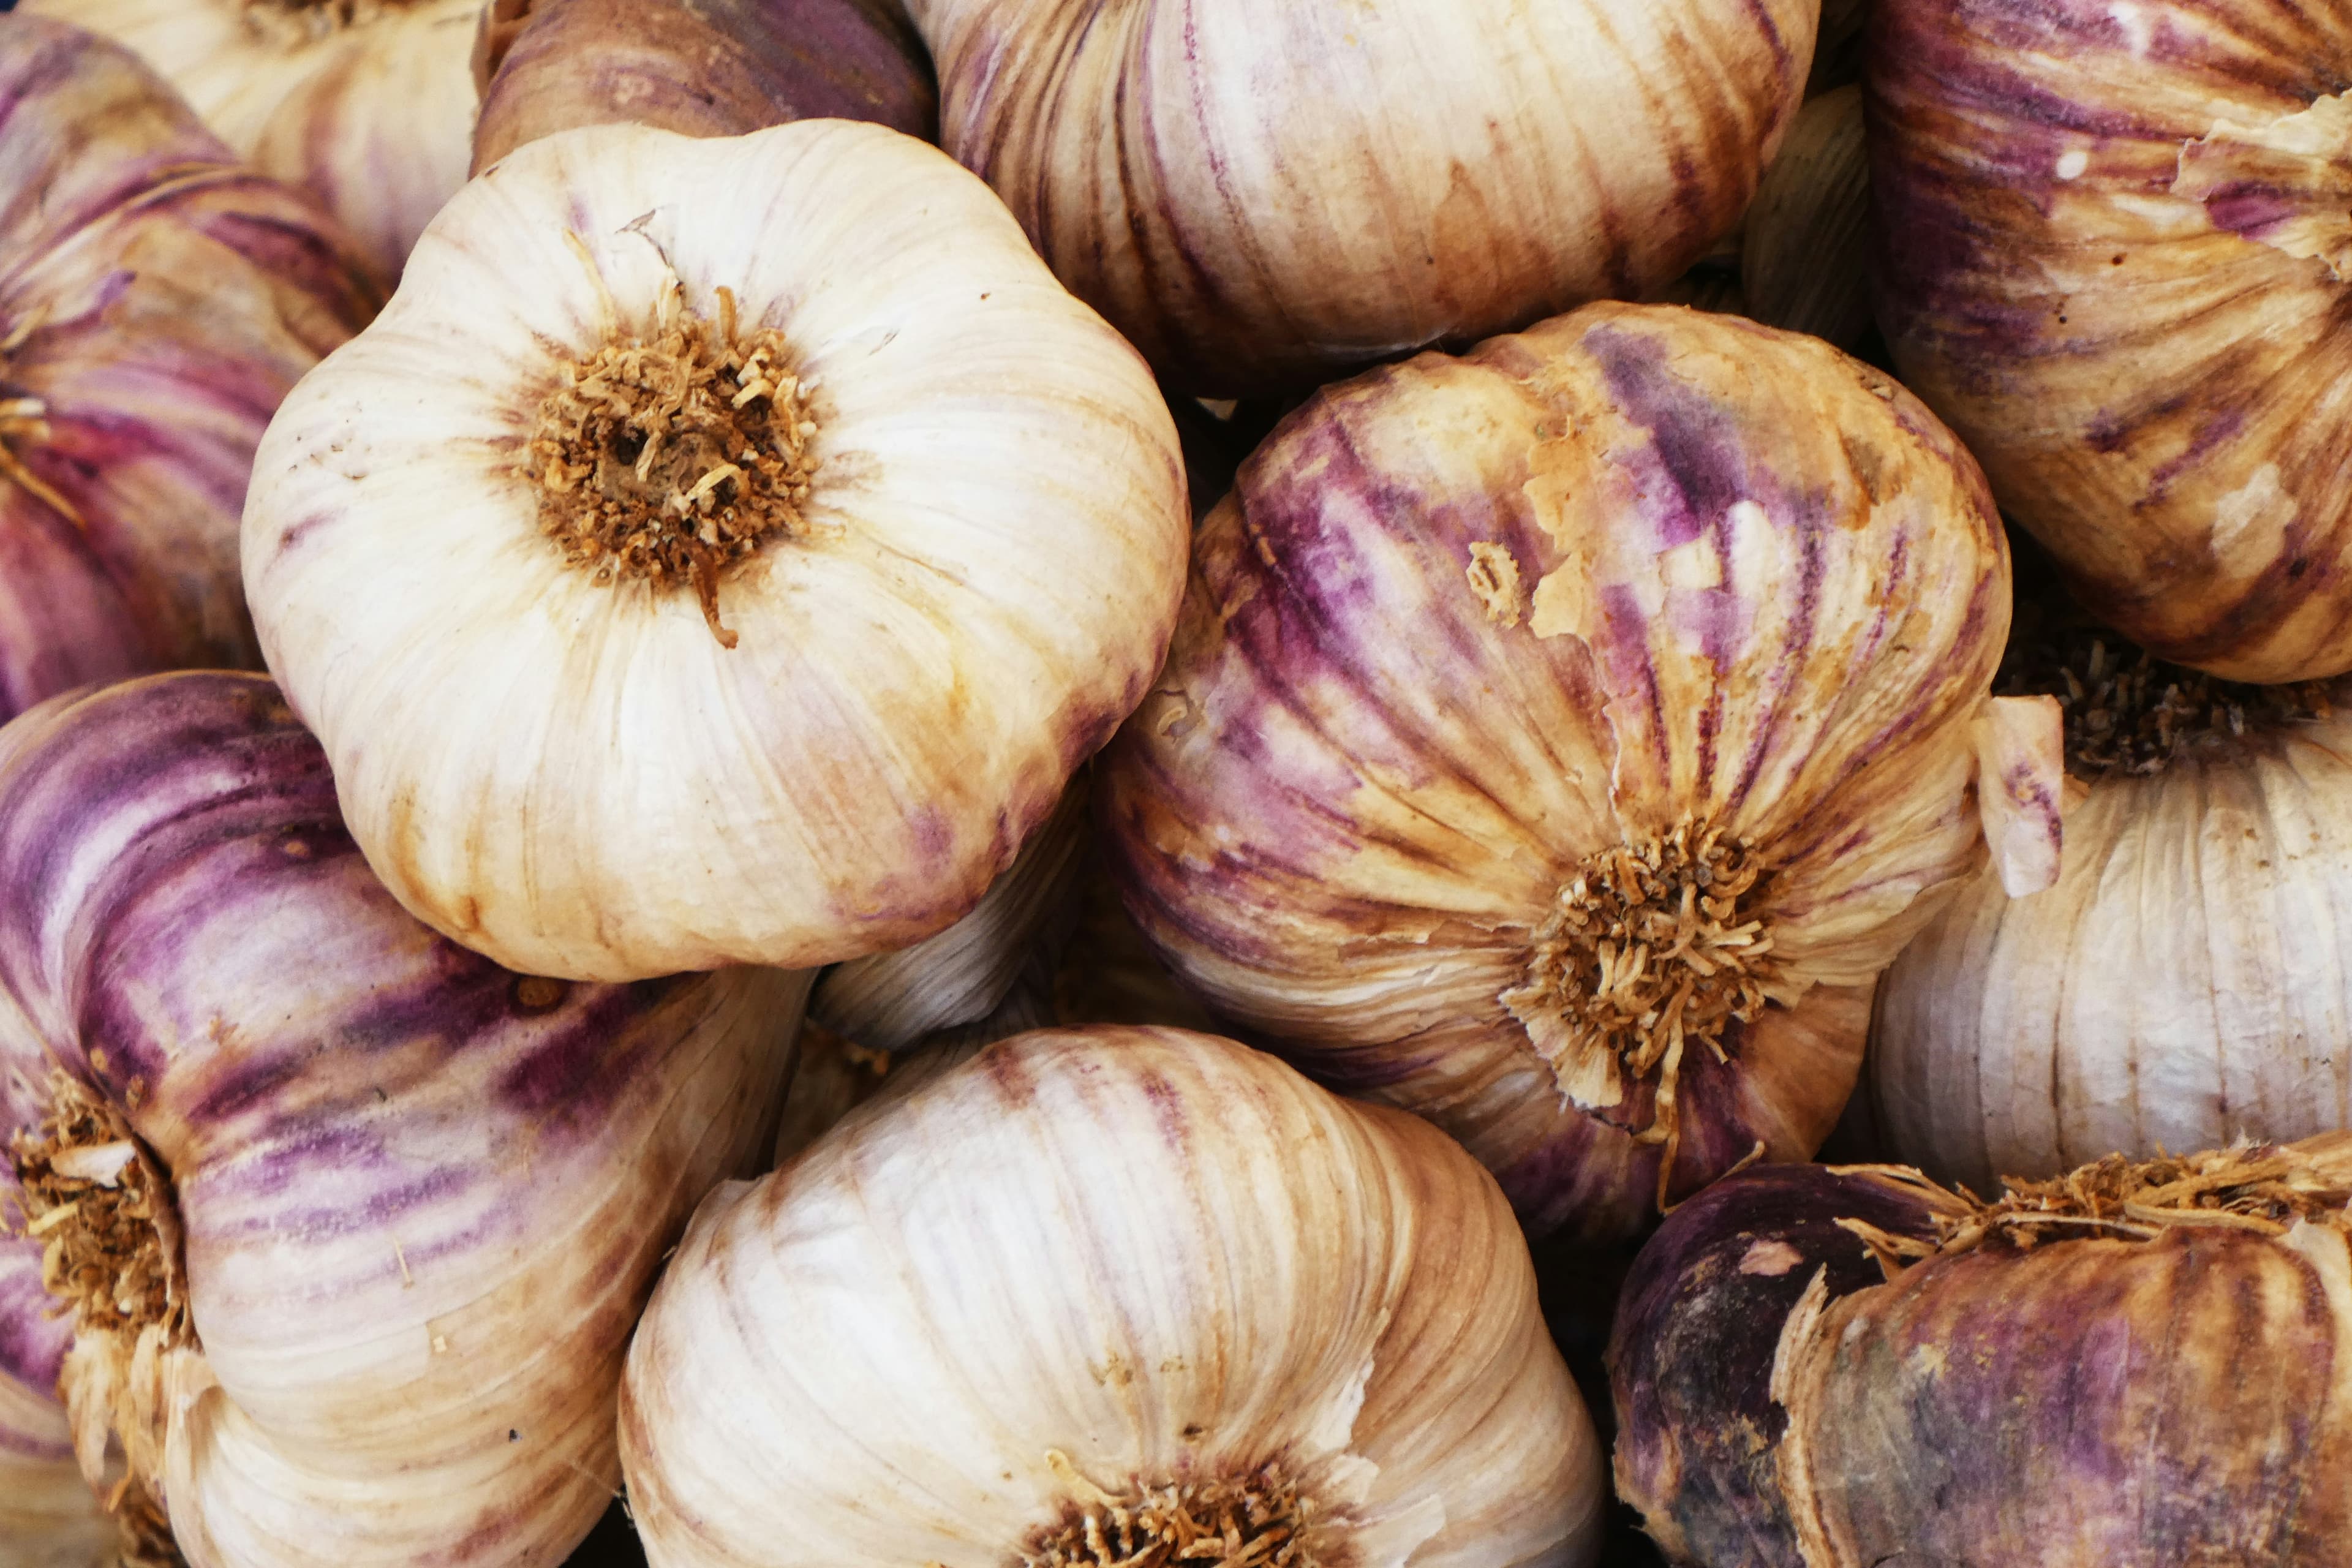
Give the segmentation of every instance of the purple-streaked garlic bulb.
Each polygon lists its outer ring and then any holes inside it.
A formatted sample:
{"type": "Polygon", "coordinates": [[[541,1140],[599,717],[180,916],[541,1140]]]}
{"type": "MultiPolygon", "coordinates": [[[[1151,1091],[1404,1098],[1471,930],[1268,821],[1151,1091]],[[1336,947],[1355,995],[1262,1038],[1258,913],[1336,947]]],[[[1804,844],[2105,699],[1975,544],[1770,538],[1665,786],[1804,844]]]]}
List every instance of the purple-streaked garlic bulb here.
{"type": "Polygon", "coordinates": [[[2352,679],[2256,688],[2163,663],[2076,616],[2021,613],[2000,689],[2050,692],[2066,710],[2065,867],[2051,890],[2016,900],[1981,873],[1910,944],[1881,982],[1858,1108],[1874,1126],[1880,1152],[1985,1192],[2002,1175],[2047,1176],[2108,1152],[2142,1157],[2251,1137],[2282,1142],[2352,1127],[2352,679]]]}
{"type": "Polygon", "coordinates": [[[280,399],[304,373],[370,319],[377,300],[362,264],[334,228],[291,192],[241,166],[159,79],[122,48],[58,22],[0,15],[0,720],[73,685],[184,665],[251,666],[259,661],[238,578],[237,526],[255,447],[280,399]]]}
{"type": "Polygon", "coordinates": [[[1953,437],[1891,380],[1815,341],[1682,308],[1601,304],[1451,359],[1433,354],[1325,390],[1276,429],[1201,531],[1187,603],[1166,671],[1108,754],[1099,785],[1113,862],[1136,920],[1181,978],[1211,1004],[1329,1083],[1431,1116],[1489,1165],[1531,1226],[1627,1235],[1666,1202],[1750,1159],[1809,1156],[1853,1085],[1874,977],[1981,855],[1980,816],[2011,886],[2039,887],[2054,870],[2055,708],[1988,700],[2010,614],[2010,560],[1983,479],[1953,437]]]}
{"type": "Polygon", "coordinates": [[[332,758],[351,832],[404,907],[457,941],[525,972],[614,981],[745,962],[805,968],[909,946],[968,913],[1151,683],[1181,600],[1189,522],[1179,441],[1165,402],[1136,353],[1053,279],[988,187],[934,147],[874,123],[806,120],[732,138],[698,139],[637,125],[585,126],[527,142],[469,184],[428,228],[392,304],[292,394],[264,442],[244,523],[246,582],[268,664],[332,758]]]}
{"type": "Polygon", "coordinates": [[[25,1315],[59,1305],[74,1314],[61,1390],[81,1465],[125,1518],[163,1521],[195,1568],[555,1563],[587,1532],[609,1502],[620,1357],[662,1254],[706,1190],[766,1152],[807,977],[752,968],[610,988],[508,973],[415,923],[368,870],[341,826],[325,757],[263,678],[200,673],[158,676],[50,702],[0,734],[0,1051],[15,1169],[53,1303],[8,1289],[0,1345],[30,1342],[37,1354],[11,1374],[37,1379],[46,1332],[25,1315]],[[105,1468],[110,1439],[128,1462],[119,1491],[105,1468]]]}
{"type": "Polygon", "coordinates": [[[1676,1212],[1643,1251],[1622,1295],[1609,1360],[1618,1425],[1616,1485],[1677,1568],[1876,1568],[1901,1563],[2072,1568],[2183,1568],[2187,1563],[2333,1568],[2352,1558],[2352,1386],[2343,1372],[2352,1334],[2352,1135],[2331,1134],[2292,1145],[2252,1144],[2136,1163],[2116,1155],[2045,1183],[2015,1182],[1993,1203],[1941,1189],[1905,1167],[1764,1167],[1725,1181],[1676,1212]]]}
{"type": "Polygon", "coordinates": [[[1878,0],[1868,53],[1869,141],[1880,259],[1880,319],[1903,376],[1980,458],[2001,505],[2051,549],[2090,612],[2161,658],[2247,682],[2324,678],[2352,668],[2352,9],[2245,0],[1878,0]]]}
{"type": "Polygon", "coordinates": [[[264,172],[304,190],[357,240],[382,280],[397,280],[405,256],[424,225],[466,178],[478,102],[470,60],[482,0],[21,0],[19,10],[73,22],[131,47],[176,88],[225,142],[264,172]]]}
{"type": "Polygon", "coordinates": [[[1575,1568],[1593,1558],[1603,1497],[1600,1458],[1587,1413],[1541,1319],[1527,1244],[1493,1181],[1456,1146],[1418,1120],[1329,1096],[1279,1063],[1226,1040],[1173,1030],[1102,1028],[1025,1033],[884,1090],[773,1175],[712,1194],[669,1265],[631,1348],[620,1426],[632,1511],[656,1568],[838,1568],[844,1564],[1173,1568],[1575,1568]]]}
{"type": "Polygon", "coordinates": [[[1637,297],[1670,280],[1737,223],[1799,102],[1814,47],[1816,0],[1136,0],[1109,7],[1053,0],[911,0],[908,8],[939,68],[943,144],[1002,194],[1058,276],[1135,342],[1162,375],[1184,390],[1229,396],[1316,384],[1368,363],[1439,343],[1464,344],[1599,297],[1637,297]]]}
{"type": "Polygon", "coordinates": [[[937,96],[929,60],[896,0],[492,0],[483,11],[474,62],[483,96],[472,148],[477,174],[525,142],[575,126],[627,121],[695,136],[735,135],[794,120],[825,118],[870,120],[928,140],[937,133],[937,96]]]}

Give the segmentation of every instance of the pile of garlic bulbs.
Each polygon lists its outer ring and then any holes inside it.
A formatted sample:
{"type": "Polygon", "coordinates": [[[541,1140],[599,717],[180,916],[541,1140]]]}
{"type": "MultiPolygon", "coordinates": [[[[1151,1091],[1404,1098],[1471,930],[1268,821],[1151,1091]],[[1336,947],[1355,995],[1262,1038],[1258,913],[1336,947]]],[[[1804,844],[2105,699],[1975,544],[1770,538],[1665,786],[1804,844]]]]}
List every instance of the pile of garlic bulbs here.
{"type": "Polygon", "coordinates": [[[0,1568],[1867,1568],[1898,1563],[2342,1567],[2352,1535],[2339,1356],[2352,1291],[2352,468],[2342,458],[2352,19],[2246,0],[0,0],[0,1568]]]}

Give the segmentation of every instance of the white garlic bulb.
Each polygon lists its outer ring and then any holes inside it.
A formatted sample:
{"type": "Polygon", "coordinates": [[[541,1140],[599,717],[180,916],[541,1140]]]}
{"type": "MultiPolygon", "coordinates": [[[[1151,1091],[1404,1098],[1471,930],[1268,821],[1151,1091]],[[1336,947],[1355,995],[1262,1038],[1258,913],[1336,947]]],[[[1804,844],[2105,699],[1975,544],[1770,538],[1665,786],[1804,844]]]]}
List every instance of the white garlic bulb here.
{"type": "Polygon", "coordinates": [[[1024,1034],[872,1103],[773,1176],[712,1194],[667,1270],[631,1348],[620,1428],[632,1508],[655,1568],[1112,1563],[1480,1568],[1589,1563],[1598,1541],[1602,1478],[1591,1422],[1537,1309],[1532,1265],[1507,1202],[1470,1158],[1424,1122],[1333,1098],[1273,1060],[1224,1040],[1171,1030],[1100,1028],[1024,1034]]]}
{"type": "Polygon", "coordinates": [[[725,140],[607,124],[531,142],[468,184],[429,227],[385,313],[294,391],[262,444],[245,520],[246,584],[267,660],[331,756],[352,833],[404,905],[444,933],[522,972],[616,981],[748,961],[799,969],[908,945],[967,912],[1149,685],[1174,624],[1189,532],[1180,451],[1167,406],[1134,351],[1055,282],[995,197],[935,148],[872,124],[812,120],[725,140]]]}
{"type": "Polygon", "coordinates": [[[481,0],[22,0],[20,10],[69,21],[129,45],[173,84],[215,132],[262,171],[308,190],[351,232],[387,280],[398,278],[403,259],[427,220],[466,178],[478,104],[470,61],[481,0]]]}

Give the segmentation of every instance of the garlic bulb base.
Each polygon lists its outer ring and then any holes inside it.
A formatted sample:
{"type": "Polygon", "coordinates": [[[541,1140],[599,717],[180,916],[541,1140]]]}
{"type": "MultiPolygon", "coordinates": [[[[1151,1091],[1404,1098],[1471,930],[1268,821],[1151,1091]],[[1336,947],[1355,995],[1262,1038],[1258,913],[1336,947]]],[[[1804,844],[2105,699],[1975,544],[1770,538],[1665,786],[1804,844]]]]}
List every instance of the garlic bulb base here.
{"type": "Polygon", "coordinates": [[[1330,1552],[1318,1550],[1333,1523],[1277,1459],[1242,1475],[1186,1476],[1155,1484],[1135,1484],[1116,1494],[1087,1479],[1059,1451],[1047,1452],[1047,1464],[1072,1493],[1065,1522],[1035,1535],[1020,1552],[1023,1568],[1305,1568],[1330,1560],[1330,1552]]]}
{"type": "Polygon", "coordinates": [[[257,39],[283,47],[299,47],[325,40],[351,27],[375,23],[386,14],[409,9],[417,0],[242,0],[240,20],[245,29],[257,39]]]}

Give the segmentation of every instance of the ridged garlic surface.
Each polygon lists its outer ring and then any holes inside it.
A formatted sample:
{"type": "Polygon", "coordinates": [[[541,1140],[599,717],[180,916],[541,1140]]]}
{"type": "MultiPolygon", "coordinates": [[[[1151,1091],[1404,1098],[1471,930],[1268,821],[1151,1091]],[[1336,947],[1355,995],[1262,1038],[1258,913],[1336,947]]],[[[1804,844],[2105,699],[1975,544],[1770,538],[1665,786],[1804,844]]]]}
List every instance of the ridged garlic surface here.
{"type": "Polygon", "coordinates": [[[1982,462],[2003,507],[2054,553],[2089,611],[2160,657],[2241,680],[2273,682],[2332,676],[2352,668],[2352,407],[2344,396],[2352,350],[2352,12],[2340,5],[2284,5],[2267,0],[1885,0],[1876,5],[1866,82],[1882,322],[1903,378],[1958,431],[1982,462]]]}
{"type": "Polygon", "coordinates": [[[1059,277],[1107,316],[1180,389],[1227,396],[1314,384],[1368,363],[1437,343],[1462,344],[1599,297],[1635,298],[1673,279],[1737,221],[1798,104],[1813,49],[1817,0],[1139,0],[1108,7],[1052,0],[909,0],[940,75],[942,144],[1003,194],[1059,277]]]}
{"type": "Polygon", "coordinates": [[[2115,1151],[2141,1158],[2250,1138],[2284,1142],[2352,1127],[2352,689],[2238,688],[2143,659],[2117,637],[2089,638],[2064,670],[2071,682],[2064,868],[2053,889],[2017,900],[1980,875],[1910,944],[1882,982],[1861,1094],[1885,1154],[1983,1193],[2007,1174],[2042,1178],[2115,1151]]]}
{"type": "Polygon", "coordinates": [[[733,135],[803,118],[866,119],[928,140],[937,134],[937,96],[928,58],[896,0],[489,0],[474,62],[484,85],[471,165],[476,174],[529,140],[583,125],[626,121],[695,135],[733,135]]]}
{"type": "Polygon", "coordinates": [[[1,1046],[16,1163],[57,1303],[7,1291],[0,1344],[16,1343],[29,1311],[68,1304],[75,1314],[62,1390],[84,1471],[100,1479],[110,1435],[129,1461],[124,1518],[162,1518],[194,1568],[558,1564],[605,1510],[614,1477],[614,1415],[624,1346],[665,1249],[705,1192],[766,1152],[807,977],[751,969],[620,987],[579,986],[509,973],[436,936],[400,911],[341,831],[325,758],[262,678],[184,673],[55,700],[0,733],[1,1046]]]}
{"type": "Polygon", "coordinates": [[[1888,378],[1815,341],[1682,308],[1597,304],[1454,359],[1430,354],[1324,391],[1276,429],[1201,531],[1184,615],[1163,676],[1108,752],[1098,782],[1113,864],[1131,913],[1179,976],[1211,1004],[1332,1085],[1430,1115],[1489,1165],[1530,1226],[1629,1236],[1669,1201],[1748,1160],[1807,1158],[1834,1121],[1859,1068],[1873,981],[1979,858],[1981,818],[2012,886],[2041,886],[2054,868],[2055,712],[1988,700],[2010,614],[2010,560],[1982,477],[1949,433],[1888,378]]]}
{"type": "Polygon", "coordinates": [[[297,389],[264,443],[245,523],[246,584],[269,666],[331,754],[353,836],[403,904],[438,931],[524,972],[616,981],[744,961],[802,968],[907,946],[965,914],[1150,684],[1173,621],[1189,530],[1180,453],[1166,404],[1134,351],[1054,281],[994,196],[936,149],[874,124],[816,120],[710,141],[628,125],[576,129],[526,144],[466,187],[428,229],[383,316],[297,389]]]}
{"type": "Polygon", "coordinates": [[[630,1352],[620,1431],[632,1509],[655,1568],[934,1563],[945,1568],[1135,1561],[1464,1568],[1588,1563],[1599,1541],[1601,1463],[1588,1415],[1541,1320],[1524,1240],[1493,1182],[1444,1136],[1412,1118],[1334,1099],[1273,1060],[1224,1040],[1171,1030],[1101,1028],[1024,1034],[867,1106],[774,1175],[713,1194],[670,1264],[630,1352]],[[1226,1541],[1183,1555],[1139,1538],[1147,1520],[1192,1542],[1184,1521],[1226,1541]]]}
{"type": "Polygon", "coordinates": [[[483,0],[21,0],[19,10],[72,22],[128,45],[162,74],[230,146],[265,173],[305,190],[354,237],[385,283],[398,279],[404,256],[426,221],[466,177],[477,107],[470,57],[483,0]]]}
{"type": "Polygon", "coordinates": [[[278,403],[299,378],[370,318],[379,300],[350,243],[293,193],[240,165],[157,76],[120,47],[58,21],[0,15],[0,721],[61,689],[175,666],[254,666],[259,659],[237,577],[236,529],[255,447],[278,403]]]}

